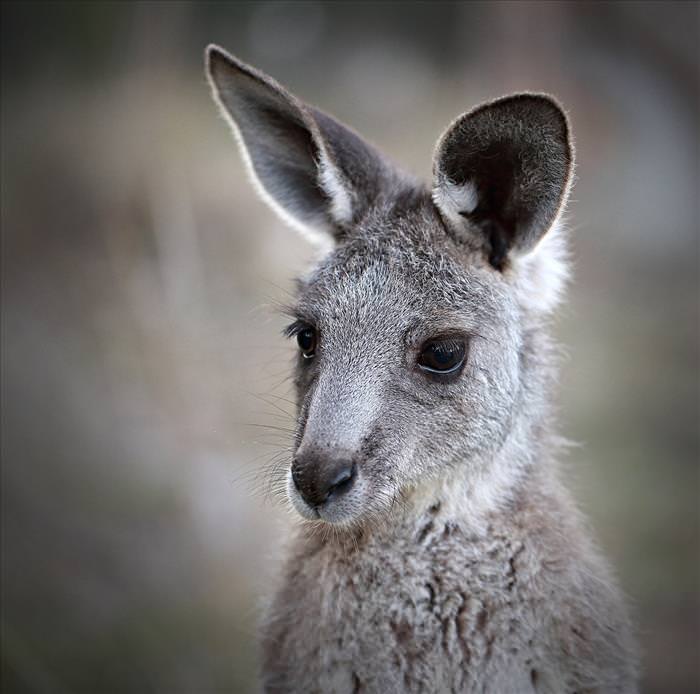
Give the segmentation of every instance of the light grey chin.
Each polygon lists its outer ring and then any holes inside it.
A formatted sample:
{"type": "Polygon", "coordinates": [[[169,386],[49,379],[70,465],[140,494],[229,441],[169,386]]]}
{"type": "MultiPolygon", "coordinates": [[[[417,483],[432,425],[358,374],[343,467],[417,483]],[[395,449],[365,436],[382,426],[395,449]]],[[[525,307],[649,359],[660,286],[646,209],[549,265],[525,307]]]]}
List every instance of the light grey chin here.
{"type": "Polygon", "coordinates": [[[338,500],[330,502],[318,509],[309,506],[301,496],[293,483],[290,469],[287,475],[287,495],[294,509],[306,520],[322,521],[330,524],[345,525],[354,522],[361,514],[361,504],[357,494],[354,489],[349,495],[338,500]]]}

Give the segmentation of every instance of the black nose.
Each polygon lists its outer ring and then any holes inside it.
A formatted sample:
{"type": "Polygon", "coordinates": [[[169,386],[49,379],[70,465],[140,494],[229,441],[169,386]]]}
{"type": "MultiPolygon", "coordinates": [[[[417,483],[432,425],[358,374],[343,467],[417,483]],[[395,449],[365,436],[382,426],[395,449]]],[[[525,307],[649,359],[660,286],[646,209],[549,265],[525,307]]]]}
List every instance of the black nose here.
{"type": "Polygon", "coordinates": [[[349,457],[337,457],[321,456],[314,453],[307,453],[296,457],[292,465],[292,478],[296,488],[304,500],[312,507],[318,507],[345,494],[352,486],[356,477],[356,465],[349,457]]]}

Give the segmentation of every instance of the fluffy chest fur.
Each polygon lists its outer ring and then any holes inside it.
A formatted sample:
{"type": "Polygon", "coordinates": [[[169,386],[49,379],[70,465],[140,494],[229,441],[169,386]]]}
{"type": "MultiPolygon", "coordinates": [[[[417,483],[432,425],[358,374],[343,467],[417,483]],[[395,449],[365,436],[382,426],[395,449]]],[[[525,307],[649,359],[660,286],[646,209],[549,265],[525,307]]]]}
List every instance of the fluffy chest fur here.
{"type": "Polygon", "coordinates": [[[292,552],[284,584],[268,614],[263,640],[265,685],[270,692],[524,692],[627,691],[625,668],[620,669],[624,645],[609,642],[608,630],[619,629],[620,617],[614,603],[571,570],[575,557],[563,555],[561,538],[545,533],[535,524],[530,531],[504,518],[496,519],[483,533],[473,534],[460,521],[446,517],[437,503],[419,517],[406,520],[391,532],[355,542],[322,541],[319,537],[299,538],[292,552]],[[552,597],[563,589],[571,596],[567,602],[552,597]],[[604,628],[592,624],[598,617],[605,622],[604,628]]]}

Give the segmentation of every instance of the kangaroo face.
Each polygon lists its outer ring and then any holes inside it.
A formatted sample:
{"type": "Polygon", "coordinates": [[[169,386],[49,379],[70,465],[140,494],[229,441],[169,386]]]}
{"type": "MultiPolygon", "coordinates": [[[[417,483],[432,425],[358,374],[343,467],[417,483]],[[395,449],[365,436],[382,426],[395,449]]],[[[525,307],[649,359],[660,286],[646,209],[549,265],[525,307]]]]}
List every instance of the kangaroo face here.
{"type": "Polygon", "coordinates": [[[331,240],[334,247],[301,283],[287,334],[298,343],[296,378],[298,422],[287,486],[290,500],[304,518],[351,526],[382,517],[409,490],[458,470],[475,477],[489,473],[489,461],[507,440],[527,387],[526,326],[555,306],[564,275],[556,223],[568,191],[572,162],[567,123],[559,107],[548,96],[520,95],[492,102],[458,118],[439,141],[433,165],[434,181],[432,192],[402,175],[356,134],[316,109],[302,103],[269,78],[214,47],[208,50],[208,72],[216,98],[237,136],[257,188],[274,209],[301,231],[331,240]]]}
{"type": "Polygon", "coordinates": [[[299,407],[295,455],[290,470],[288,492],[296,508],[306,517],[341,523],[383,513],[409,488],[442,474],[452,466],[470,464],[476,467],[503,443],[519,392],[518,308],[494,269],[466,266],[438,222],[426,213],[403,218],[402,248],[392,232],[368,229],[362,238],[335,251],[302,285],[294,322],[288,331],[300,343],[295,375],[299,407]]]}

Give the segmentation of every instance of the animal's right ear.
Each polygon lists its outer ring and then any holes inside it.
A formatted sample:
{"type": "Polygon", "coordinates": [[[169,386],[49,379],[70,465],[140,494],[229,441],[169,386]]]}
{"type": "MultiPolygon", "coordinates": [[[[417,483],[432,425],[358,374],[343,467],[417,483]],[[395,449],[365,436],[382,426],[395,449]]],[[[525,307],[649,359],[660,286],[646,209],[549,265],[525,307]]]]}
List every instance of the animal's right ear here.
{"type": "Polygon", "coordinates": [[[270,77],[230,55],[217,46],[211,45],[206,50],[207,75],[213,90],[214,97],[232,128],[259,194],[284,220],[305,233],[319,232],[340,239],[349,227],[360,218],[377,194],[385,173],[385,166],[377,153],[355,133],[329,116],[301,102],[270,77]]]}

